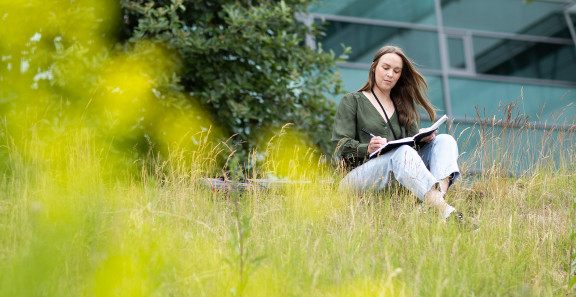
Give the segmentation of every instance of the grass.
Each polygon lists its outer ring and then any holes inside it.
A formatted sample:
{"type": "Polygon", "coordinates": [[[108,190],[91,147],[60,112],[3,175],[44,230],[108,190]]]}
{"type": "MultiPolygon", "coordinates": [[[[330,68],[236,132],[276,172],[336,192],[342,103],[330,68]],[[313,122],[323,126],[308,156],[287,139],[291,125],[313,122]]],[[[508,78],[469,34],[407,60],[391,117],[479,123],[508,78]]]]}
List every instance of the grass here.
{"type": "MultiPolygon", "coordinates": [[[[415,198],[399,189],[384,193],[351,194],[339,191],[335,182],[339,177],[330,166],[315,166],[323,161],[302,148],[287,149],[285,145],[270,146],[260,157],[266,160],[255,165],[270,170],[282,170],[286,176],[304,176],[313,182],[268,189],[253,188],[245,192],[214,191],[198,180],[216,164],[205,158],[208,154],[177,151],[162,161],[143,162],[114,158],[109,143],[97,140],[88,128],[60,129],[57,144],[46,145],[34,130],[17,139],[5,129],[1,154],[5,160],[0,187],[0,296],[554,296],[575,293],[568,287],[569,273],[567,263],[571,246],[570,232],[575,220],[570,211],[576,191],[574,128],[563,135],[563,143],[573,144],[547,155],[547,160],[560,158],[561,162],[540,162],[521,176],[506,175],[507,163],[490,162],[491,153],[470,152],[474,159],[463,160],[463,169],[474,167],[473,161],[492,166],[478,175],[466,174],[446,198],[458,208],[481,222],[478,232],[463,232],[439,219],[437,214],[417,203],[415,198]],[[185,164],[205,164],[199,167],[185,164]]],[[[492,136],[480,147],[493,147],[489,141],[502,141],[502,136],[492,136]]],[[[205,145],[202,149],[220,151],[222,147],[205,145]]],[[[472,128],[480,134],[490,128],[472,128]]],[[[529,127],[520,133],[532,133],[529,127]]]]}

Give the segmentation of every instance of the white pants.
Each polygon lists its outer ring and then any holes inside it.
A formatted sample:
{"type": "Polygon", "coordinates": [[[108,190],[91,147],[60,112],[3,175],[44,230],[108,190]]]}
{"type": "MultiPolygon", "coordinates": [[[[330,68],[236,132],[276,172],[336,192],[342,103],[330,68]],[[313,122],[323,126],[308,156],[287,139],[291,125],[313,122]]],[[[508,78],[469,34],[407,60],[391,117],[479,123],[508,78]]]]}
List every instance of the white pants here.
{"type": "Polygon", "coordinates": [[[341,182],[340,188],[351,188],[358,191],[375,190],[381,190],[387,187],[392,178],[398,182],[417,196],[421,201],[428,191],[441,180],[452,175],[452,181],[456,180],[460,175],[457,162],[458,156],[458,145],[452,136],[447,134],[440,134],[431,142],[421,147],[418,151],[407,145],[399,147],[367,162],[349,172],[341,182]]]}

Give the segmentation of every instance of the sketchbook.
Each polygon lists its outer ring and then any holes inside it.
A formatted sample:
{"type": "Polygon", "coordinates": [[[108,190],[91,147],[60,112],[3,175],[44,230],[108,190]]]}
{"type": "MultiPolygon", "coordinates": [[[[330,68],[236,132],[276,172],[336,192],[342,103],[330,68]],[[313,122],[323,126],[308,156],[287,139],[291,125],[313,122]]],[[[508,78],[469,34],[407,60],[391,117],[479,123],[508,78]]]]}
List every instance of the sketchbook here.
{"type": "Polygon", "coordinates": [[[431,134],[435,131],[448,119],[447,115],[444,115],[438,119],[433,125],[427,128],[422,132],[418,133],[413,136],[387,142],[385,146],[380,147],[380,148],[369,155],[370,158],[389,151],[398,147],[402,145],[408,145],[412,147],[422,145],[422,139],[427,136],[431,134]]]}

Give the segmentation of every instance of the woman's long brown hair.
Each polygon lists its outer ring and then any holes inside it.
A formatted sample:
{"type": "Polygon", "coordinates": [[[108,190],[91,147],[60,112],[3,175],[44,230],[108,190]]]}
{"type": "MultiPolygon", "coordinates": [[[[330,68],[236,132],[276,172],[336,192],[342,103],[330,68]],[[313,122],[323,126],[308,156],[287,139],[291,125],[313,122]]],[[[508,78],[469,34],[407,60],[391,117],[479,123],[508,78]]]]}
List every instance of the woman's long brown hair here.
{"type": "Polygon", "coordinates": [[[416,118],[420,121],[420,115],[416,111],[415,102],[419,106],[426,110],[432,122],[434,121],[436,113],[429,100],[427,92],[428,85],[422,75],[417,71],[408,57],[403,52],[401,48],[393,46],[384,46],[376,53],[370,68],[368,80],[365,84],[359,91],[370,91],[376,86],[375,75],[375,71],[380,58],[384,55],[392,52],[402,58],[403,64],[402,70],[400,78],[391,91],[391,98],[394,102],[398,113],[399,122],[408,130],[410,126],[416,118]]]}

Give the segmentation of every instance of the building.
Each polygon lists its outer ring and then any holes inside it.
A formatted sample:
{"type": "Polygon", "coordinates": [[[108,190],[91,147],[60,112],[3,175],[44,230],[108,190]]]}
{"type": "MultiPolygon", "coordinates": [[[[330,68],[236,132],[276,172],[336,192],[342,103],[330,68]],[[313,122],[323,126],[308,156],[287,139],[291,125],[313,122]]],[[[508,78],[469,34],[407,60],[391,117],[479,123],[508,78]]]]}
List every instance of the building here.
{"type": "MultiPolygon", "coordinates": [[[[353,0],[326,0],[310,8],[306,21],[323,27],[326,35],[318,40],[307,40],[310,46],[320,45],[326,50],[332,50],[337,54],[343,51],[343,44],[353,49],[346,62],[338,64],[347,91],[355,91],[365,83],[369,67],[374,54],[381,46],[389,44],[402,47],[407,55],[412,58],[430,86],[429,93],[432,102],[439,110],[439,114],[446,113],[454,120],[450,133],[457,137],[466,154],[485,144],[490,136],[502,149],[515,142],[530,146],[551,137],[562,140],[561,148],[576,151],[574,129],[576,109],[569,104],[576,105],[576,0],[571,0],[353,0]],[[529,139],[510,138],[523,123],[531,124],[529,139]],[[490,118],[488,125],[495,127],[489,136],[482,126],[490,118]],[[508,113],[512,120],[506,121],[508,113]]],[[[533,145],[532,151],[524,156],[500,162],[509,162],[510,171],[529,169],[544,148],[533,145]]],[[[493,150],[475,151],[475,155],[491,155],[486,160],[469,165],[471,169],[485,170],[489,159],[497,161],[503,151],[493,150]]]]}

